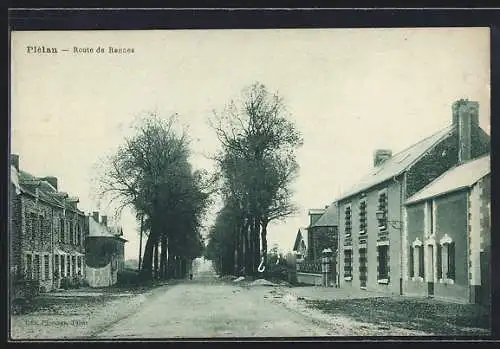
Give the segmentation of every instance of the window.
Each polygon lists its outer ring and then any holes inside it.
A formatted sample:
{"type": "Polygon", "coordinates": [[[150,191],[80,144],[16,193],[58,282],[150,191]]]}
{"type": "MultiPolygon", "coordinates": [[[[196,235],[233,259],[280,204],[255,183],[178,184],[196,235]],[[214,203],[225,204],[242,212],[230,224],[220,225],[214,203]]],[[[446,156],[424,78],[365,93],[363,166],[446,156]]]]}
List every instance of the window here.
{"type": "Polygon", "coordinates": [[[383,212],[383,217],[380,219],[378,219],[378,225],[380,229],[381,230],[385,230],[387,227],[387,192],[383,191],[379,193],[378,206],[377,210],[383,212]]]}
{"type": "Polygon", "coordinates": [[[359,251],[359,274],[360,286],[362,287],[366,287],[367,275],[367,249],[365,248],[360,248],[359,251]]]}
{"type": "Polygon", "coordinates": [[[71,267],[70,256],[67,256],[66,266],[67,266],[66,276],[71,276],[71,267]]]}
{"type": "Polygon", "coordinates": [[[45,280],[49,280],[50,278],[49,259],[49,255],[44,255],[44,278],[45,280]]]}
{"type": "Polygon", "coordinates": [[[411,253],[410,258],[410,274],[414,281],[415,280],[423,281],[424,273],[424,260],[423,245],[421,240],[417,237],[411,245],[410,252],[411,253]]]}
{"type": "Polygon", "coordinates": [[[378,280],[388,280],[389,278],[389,246],[387,245],[382,245],[377,247],[378,257],[378,280]]]}
{"type": "Polygon", "coordinates": [[[38,221],[38,227],[39,231],[40,241],[43,241],[44,239],[44,231],[45,227],[44,222],[44,217],[41,215],[40,214],[38,221]]]}
{"type": "Polygon", "coordinates": [[[423,278],[425,274],[424,275],[425,270],[424,263],[424,255],[423,246],[418,246],[417,250],[418,256],[419,269],[419,273],[418,276],[423,278]]]}
{"type": "Polygon", "coordinates": [[[352,230],[352,224],[351,226],[352,221],[351,216],[351,206],[349,205],[345,207],[345,236],[350,238],[352,230]]]}
{"type": "Polygon", "coordinates": [[[352,250],[344,250],[344,278],[350,280],[352,279],[352,250]]]}
{"type": "Polygon", "coordinates": [[[65,241],[65,222],[64,218],[61,218],[60,221],[60,242],[64,243],[65,241]]]}
{"type": "Polygon", "coordinates": [[[442,246],[438,244],[437,247],[436,261],[437,267],[437,280],[442,279],[442,246]]]}
{"type": "Polygon", "coordinates": [[[69,228],[70,240],[70,244],[74,245],[74,224],[73,222],[69,222],[69,228]]]}
{"type": "Polygon", "coordinates": [[[36,215],[35,213],[31,213],[30,216],[31,233],[31,237],[33,240],[36,239],[37,231],[37,220],[36,215]]]}
{"type": "Polygon", "coordinates": [[[32,279],[33,275],[33,274],[32,255],[28,254],[27,256],[26,254],[26,278],[28,279],[32,279]]]}
{"type": "Polygon", "coordinates": [[[61,262],[60,260],[61,264],[61,275],[59,276],[64,277],[66,275],[66,271],[65,266],[66,265],[65,260],[65,256],[63,255],[60,256],[61,262]]]}
{"type": "Polygon", "coordinates": [[[415,276],[415,271],[414,254],[414,250],[413,246],[410,246],[409,266],[409,271],[411,279],[412,278],[415,276]]]}
{"type": "Polygon", "coordinates": [[[59,259],[60,259],[59,255],[55,255],[54,272],[55,278],[60,277],[59,272],[59,259]]]}
{"type": "Polygon", "coordinates": [[[455,242],[451,242],[444,245],[443,248],[447,249],[447,269],[446,278],[452,280],[456,279],[455,278],[455,242]]]}
{"type": "Polygon", "coordinates": [[[40,266],[41,268],[40,261],[40,256],[37,254],[35,254],[34,257],[34,279],[36,280],[40,280],[40,266]]]}
{"type": "Polygon", "coordinates": [[[72,275],[76,275],[77,274],[76,269],[77,269],[76,258],[77,257],[73,256],[71,257],[72,261],[72,275]]]}
{"type": "Polygon", "coordinates": [[[360,232],[362,232],[366,233],[367,229],[367,220],[366,203],[366,199],[365,201],[364,199],[360,201],[359,208],[359,228],[360,232]]]}
{"type": "Polygon", "coordinates": [[[76,228],[77,233],[76,231],[77,245],[80,246],[81,244],[81,228],[79,223],[77,223],[76,228]]]}

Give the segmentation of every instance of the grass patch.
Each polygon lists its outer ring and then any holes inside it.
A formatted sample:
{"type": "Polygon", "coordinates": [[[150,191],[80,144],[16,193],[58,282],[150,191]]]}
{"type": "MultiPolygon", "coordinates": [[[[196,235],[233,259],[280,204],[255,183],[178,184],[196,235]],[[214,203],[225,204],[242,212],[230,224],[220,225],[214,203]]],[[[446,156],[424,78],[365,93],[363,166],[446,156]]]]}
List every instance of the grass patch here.
{"type": "Polygon", "coordinates": [[[305,301],[311,306],[329,314],[347,316],[361,322],[375,324],[381,327],[391,326],[433,333],[437,335],[469,335],[473,334],[465,328],[478,328],[486,331],[475,331],[479,334],[490,330],[490,310],[480,305],[451,303],[428,299],[417,299],[382,297],[364,299],[351,299],[319,301],[305,301]]]}

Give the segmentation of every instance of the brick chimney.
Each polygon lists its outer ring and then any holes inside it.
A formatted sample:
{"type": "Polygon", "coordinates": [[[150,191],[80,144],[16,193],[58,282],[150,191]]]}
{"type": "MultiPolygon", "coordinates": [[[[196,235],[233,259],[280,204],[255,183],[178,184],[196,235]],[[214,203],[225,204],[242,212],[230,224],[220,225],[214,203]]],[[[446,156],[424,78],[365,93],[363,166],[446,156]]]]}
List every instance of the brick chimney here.
{"type": "Polygon", "coordinates": [[[472,136],[472,132],[473,128],[478,127],[478,119],[479,103],[475,101],[469,101],[464,98],[453,103],[452,107],[453,119],[453,125],[457,126],[458,134],[458,160],[459,164],[471,160],[472,136]]]}
{"type": "Polygon", "coordinates": [[[19,170],[19,155],[15,154],[11,154],[11,164],[15,167],[18,172],[19,170]]]}
{"type": "Polygon", "coordinates": [[[374,167],[378,167],[379,166],[392,157],[392,151],[388,149],[377,149],[376,151],[375,149],[373,161],[374,161],[374,167]]]}
{"type": "Polygon", "coordinates": [[[104,215],[102,216],[101,217],[101,223],[105,226],[107,226],[107,217],[108,216],[104,215]]]}
{"type": "Polygon", "coordinates": [[[93,214],[93,218],[98,224],[99,222],[99,212],[94,211],[93,214]]]}
{"type": "Polygon", "coordinates": [[[51,176],[47,176],[47,177],[42,178],[42,180],[46,181],[52,185],[57,191],[58,187],[58,181],[56,177],[51,176]]]}

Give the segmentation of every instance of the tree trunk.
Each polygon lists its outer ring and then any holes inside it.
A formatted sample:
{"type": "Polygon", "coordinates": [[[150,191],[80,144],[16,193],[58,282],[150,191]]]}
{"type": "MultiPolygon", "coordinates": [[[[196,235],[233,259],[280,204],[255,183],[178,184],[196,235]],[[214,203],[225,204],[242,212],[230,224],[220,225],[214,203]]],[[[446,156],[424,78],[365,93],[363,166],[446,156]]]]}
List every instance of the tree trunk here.
{"type": "Polygon", "coordinates": [[[262,250],[262,255],[264,259],[264,265],[268,266],[267,265],[267,247],[268,249],[267,242],[267,228],[268,222],[267,220],[263,220],[261,224],[261,230],[262,250]]]}
{"type": "Polygon", "coordinates": [[[167,238],[166,234],[163,234],[161,238],[161,245],[160,266],[160,278],[164,280],[167,278],[167,274],[166,270],[167,264],[167,238]]]}
{"type": "Polygon", "coordinates": [[[145,276],[148,280],[152,278],[152,274],[153,268],[152,269],[153,261],[154,240],[154,236],[150,231],[150,234],[147,239],[144,251],[144,257],[142,263],[142,271],[145,276]]]}
{"type": "Polygon", "coordinates": [[[253,234],[252,234],[254,238],[254,275],[257,276],[262,274],[258,270],[259,265],[260,267],[261,261],[261,257],[260,236],[260,221],[261,220],[256,217],[254,220],[253,225],[253,234]]]}
{"type": "Polygon", "coordinates": [[[251,235],[252,231],[251,227],[251,223],[249,223],[246,228],[245,234],[246,238],[246,265],[245,269],[246,275],[253,275],[253,250],[252,237],[251,235]]]}
{"type": "Polygon", "coordinates": [[[168,243],[168,261],[167,268],[168,278],[174,278],[175,276],[175,259],[174,248],[173,244],[168,243]]]}
{"type": "Polygon", "coordinates": [[[144,216],[142,215],[141,214],[140,232],[139,250],[138,268],[138,270],[141,270],[141,266],[142,248],[143,228],[144,222],[144,216]]]}
{"type": "Polygon", "coordinates": [[[154,279],[158,279],[158,265],[159,259],[158,250],[159,244],[158,240],[157,240],[154,245],[154,279]]]}

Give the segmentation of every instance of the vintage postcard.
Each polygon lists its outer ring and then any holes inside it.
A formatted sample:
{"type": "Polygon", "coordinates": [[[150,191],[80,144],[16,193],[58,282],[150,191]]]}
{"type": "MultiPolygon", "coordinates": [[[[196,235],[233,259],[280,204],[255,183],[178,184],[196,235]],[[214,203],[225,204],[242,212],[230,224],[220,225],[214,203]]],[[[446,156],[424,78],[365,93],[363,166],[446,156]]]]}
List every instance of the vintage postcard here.
{"type": "Polygon", "coordinates": [[[487,336],[491,334],[490,215],[490,33],[488,28],[420,28],[196,30],[11,31],[11,113],[9,219],[9,284],[10,336],[11,340],[176,339],[396,336],[487,336]]]}

